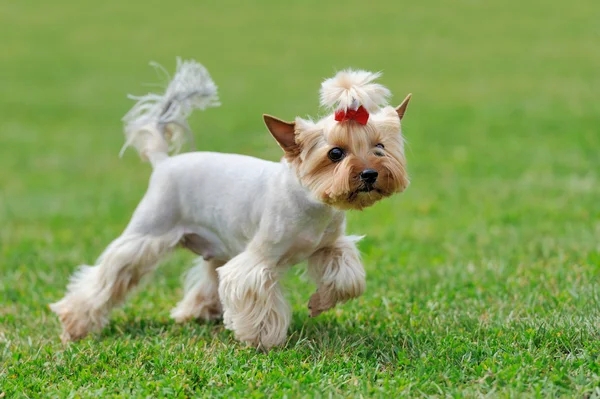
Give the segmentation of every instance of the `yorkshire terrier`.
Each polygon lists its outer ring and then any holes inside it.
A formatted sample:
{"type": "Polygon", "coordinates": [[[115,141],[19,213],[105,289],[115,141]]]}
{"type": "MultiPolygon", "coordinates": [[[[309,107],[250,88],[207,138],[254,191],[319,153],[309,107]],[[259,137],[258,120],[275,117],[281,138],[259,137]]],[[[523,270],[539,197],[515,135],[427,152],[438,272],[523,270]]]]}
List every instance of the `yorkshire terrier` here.
{"type": "Polygon", "coordinates": [[[77,340],[106,325],[110,309],[122,303],[129,291],[169,253],[180,245],[200,256],[186,275],[183,298],[170,313],[175,321],[223,319],[226,328],[233,331],[237,339],[265,350],[285,343],[291,312],[278,281],[288,267],[307,260],[309,274],[318,287],[308,302],[309,316],[314,317],[338,304],[360,296],[365,291],[365,273],[356,245],[360,237],[345,235],[346,210],[362,210],[384,198],[403,191],[409,185],[401,123],[410,99],[409,94],[397,108],[386,105],[390,90],[374,82],[381,74],[357,70],[346,70],[323,82],[320,92],[321,105],[330,109],[330,113],[317,121],[296,118],[293,123],[263,114],[265,125],[285,153],[281,162],[272,162],[244,155],[198,152],[169,156],[191,133],[186,121],[191,111],[218,105],[217,89],[206,69],[196,62],[178,60],[177,71],[163,96],[152,94],[132,98],[139,101],[124,118],[126,141],[125,147],[134,146],[143,159],[150,161],[153,170],[148,189],[123,233],[107,247],[94,266],[84,265],[72,276],[66,296],[50,306],[63,324],[63,342],[77,340]]]}

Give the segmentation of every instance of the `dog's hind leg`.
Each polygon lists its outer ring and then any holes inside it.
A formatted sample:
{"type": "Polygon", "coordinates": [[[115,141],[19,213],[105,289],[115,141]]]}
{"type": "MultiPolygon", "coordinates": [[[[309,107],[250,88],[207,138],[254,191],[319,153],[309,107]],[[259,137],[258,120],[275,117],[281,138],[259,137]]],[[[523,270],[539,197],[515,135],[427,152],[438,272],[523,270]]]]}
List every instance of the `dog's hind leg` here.
{"type": "Polygon", "coordinates": [[[85,336],[88,332],[102,328],[107,323],[109,311],[124,300],[128,292],[135,287],[142,277],[152,271],[163,257],[177,245],[182,235],[180,229],[176,227],[176,210],[170,206],[169,198],[164,198],[160,190],[150,190],[137,208],[127,229],[105,249],[94,266],[83,265],[72,277],[64,298],[50,306],[51,310],[57,314],[63,326],[62,342],[77,340],[85,336]]]}
{"type": "Polygon", "coordinates": [[[214,260],[206,260],[199,258],[195,261],[195,265],[185,274],[184,291],[184,297],[171,312],[171,317],[177,322],[184,322],[189,320],[198,319],[206,321],[220,319],[222,315],[222,308],[218,292],[218,277],[216,269],[225,263],[214,260]]]}
{"type": "Polygon", "coordinates": [[[49,306],[58,316],[63,326],[62,341],[67,342],[83,338],[88,332],[102,328],[107,323],[109,311],[124,300],[128,292],[135,287],[142,277],[152,271],[163,256],[176,245],[179,238],[173,234],[167,234],[160,236],[152,236],[136,234],[124,234],[112,242],[99,259],[95,266],[82,266],[71,278],[65,298],[49,306]]]}
{"type": "Polygon", "coordinates": [[[311,296],[308,306],[312,318],[332,308],[337,304],[361,296],[365,289],[365,273],[355,242],[359,239],[355,237],[340,237],[332,246],[321,249],[310,257],[308,263],[308,273],[315,281],[318,287],[316,292],[311,296]]]}

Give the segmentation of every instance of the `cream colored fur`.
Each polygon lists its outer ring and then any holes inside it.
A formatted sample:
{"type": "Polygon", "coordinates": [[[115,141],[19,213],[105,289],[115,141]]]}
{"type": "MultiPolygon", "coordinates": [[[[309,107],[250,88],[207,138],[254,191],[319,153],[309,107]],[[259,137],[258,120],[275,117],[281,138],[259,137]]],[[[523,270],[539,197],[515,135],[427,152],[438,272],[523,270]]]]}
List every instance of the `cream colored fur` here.
{"type": "MultiPolygon", "coordinates": [[[[208,92],[206,99],[168,107],[171,111],[168,118],[151,106],[151,113],[138,103],[134,118],[127,119],[126,142],[134,146],[154,167],[148,189],[122,235],[109,245],[94,266],[83,266],[73,275],[65,297],[51,306],[63,325],[63,341],[77,340],[107,324],[110,309],[122,302],[129,291],[169,253],[178,246],[187,248],[202,257],[186,275],[183,298],[170,313],[177,323],[194,319],[212,320],[223,316],[225,326],[241,341],[266,349],[285,343],[292,315],[278,280],[289,267],[307,260],[309,274],[318,287],[309,302],[310,314],[315,316],[363,293],[365,289],[365,274],[356,245],[358,238],[345,235],[345,209],[360,209],[404,189],[408,185],[400,123],[406,104],[401,105],[402,113],[390,107],[377,108],[389,93],[384,87],[370,82],[379,75],[347,72],[338,80],[329,80],[324,90],[341,90],[338,100],[328,94],[331,105],[368,101],[372,114],[366,126],[359,125],[351,120],[340,124],[330,115],[317,122],[299,120],[295,123],[288,123],[266,116],[267,125],[286,153],[286,159],[278,163],[241,155],[199,152],[168,157],[172,126],[183,126],[191,108],[214,103],[216,92],[208,92]],[[366,167],[378,171],[380,178],[366,186],[360,175],[366,167]],[[345,149],[346,159],[336,163],[328,159],[328,152],[335,146],[345,149]],[[359,99],[347,94],[359,92],[359,99]]],[[[178,92],[196,93],[203,87],[217,87],[206,82],[209,77],[203,68],[187,64],[186,75],[173,78],[189,85],[171,85],[165,96],[149,95],[139,100],[145,104],[170,104],[174,101],[192,101],[178,92]]]]}
{"type": "Polygon", "coordinates": [[[177,322],[183,322],[196,319],[207,321],[219,319],[222,314],[222,308],[218,292],[218,281],[217,268],[223,265],[223,262],[212,260],[206,261],[199,257],[195,262],[195,266],[186,273],[184,281],[184,297],[171,312],[171,317],[177,322]]]}

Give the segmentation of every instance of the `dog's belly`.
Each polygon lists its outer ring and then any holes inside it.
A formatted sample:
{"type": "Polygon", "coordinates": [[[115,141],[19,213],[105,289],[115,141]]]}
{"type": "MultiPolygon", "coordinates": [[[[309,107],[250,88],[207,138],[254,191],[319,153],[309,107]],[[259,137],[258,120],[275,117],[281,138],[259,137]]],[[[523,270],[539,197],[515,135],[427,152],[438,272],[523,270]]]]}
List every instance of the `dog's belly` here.
{"type": "Polygon", "coordinates": [[[241,253],[255,236],[265,215],[269,182],[276,179],[284,170],[281,164],[241,155],[209,153],[199,152],[182,154],[164,161],[155,173],[160,173],[171,181],[176,194],[172,204],[179,219],[178,224],[183,227],[184,233],[183,246],[206,258],[210,257],[226,261],[241,253]]]}
{"type": "Polygon", "coordinates": [[[206,260],[216,259],[223,261],[228,261],[231,257],[227,252],[225,245],[216,235],[208,231],[201,229],[194,229],[194,231],[185,233],[180,241],[181,246],[201,256],[206,260]]]}

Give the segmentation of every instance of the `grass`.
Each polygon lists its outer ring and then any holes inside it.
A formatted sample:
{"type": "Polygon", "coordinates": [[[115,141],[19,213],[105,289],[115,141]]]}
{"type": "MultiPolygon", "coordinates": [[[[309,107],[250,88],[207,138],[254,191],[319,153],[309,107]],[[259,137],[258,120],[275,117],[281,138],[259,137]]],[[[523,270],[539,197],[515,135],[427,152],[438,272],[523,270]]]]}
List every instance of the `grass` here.
{"type": "Polygon", "coordinates": [[[560,1],[400,1],[330,3],[313,0],[298,2],[197,2],[189,0],[131,2],[108,0],[101,3],[33,0],[0,3],[0,74],[2,78],[0,136],[0,397],[372,397],[600,397],[600,155],[600,101],[599,9],[593,0],[570,4],[560,1]],[[62,296],[69,276],[78,264],[92,262],[125,225],[145,189],[150,170],[131,150],[121,161],[117,155],[122,142],[120,117],[132,106],[125,93],[144,93],[156,78],[146,62],[154,59],[172,70],[177,55],[203,61],[219,86],[223,107],[192,116],[191,123],[200,149],[243,153],[275,160],[281,155],[259,117],[264,111],[285,118],[318,114],[316,94],[321,80],[348,66],[385,71],[383,79],[399,103],[407,92],[415,93],[404,122],[412,184],[407,192],[365,211],[349,214],[348,232],[368,235],[360,246],[368,274],[368,290],[362,298],[312,320],[307,317],[306,305],[313,288],[301,278],[299,266],[284,280],[294,312],[287,345],[264,355],[241,345],[219,324],[173,324],[167,313],[182,295],[179,277],[193,260],[190,254],[178,252],[113,317],[107,329],[67,348],[59,343],[59,324],[46,305],[62,296]]]}

